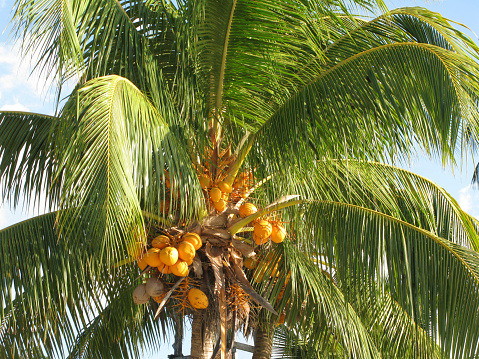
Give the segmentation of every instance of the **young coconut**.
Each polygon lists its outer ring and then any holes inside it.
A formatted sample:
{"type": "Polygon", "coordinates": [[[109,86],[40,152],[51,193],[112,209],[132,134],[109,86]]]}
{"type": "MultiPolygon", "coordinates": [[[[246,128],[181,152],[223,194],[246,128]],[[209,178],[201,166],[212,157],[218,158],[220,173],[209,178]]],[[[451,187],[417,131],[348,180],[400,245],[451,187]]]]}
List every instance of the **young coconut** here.
{"type": "Polygon", "coordinates": [[[157,268],[161,274],[168,274],[172,273],[171,268],[170,266],[166,265],[163,263],[161,263],[157,268]]]}
{"type": "Polygon", "coordinates": [[[135,288],[133,292],[133,297],[134,303],[139,305],[147,303],[149,301],[150,297],[146,291],[146,284],[144,283],[135,288]]]}
{"type": "Polygon", "coordinates": [[[149,296],[153,297],[158,296],[164,292],[165,288],[164,282],[160,279],[158,278],[152,277],[147,279],[146,284],[146,291],[149,296]]]}
{"type": "Polygon", "coordinates": [[[272,227],[271,240],[276,243],[282,243],[286,236],[286,231],[284,227],[279,224],[277,224],[272,227]]]}
{"type": "Polygon", "coordinates": [[[190,243],[194,246],[195,250],[197,250],[201,248],[203,244],[201,238],[198,234],[190,232],[187,232],[189,233],[185,233],[182,237],[182,240],[190,243]]]}
{"type": "Polygon", "coordinates": [[[216,202],[220,200],[222,195],[222,194],[221,190],[217,187],[213,187],[210,191],[210,197],[212,201],[212,202],[216,202]]]}
{"type": "Polygon", "coordinates": [[[174,265],[170,266],[171,272],[176,276],[180,277],[184,277],[188,275],[189,273],[188,265],[186,261],[180,260],[178,260],[174,265]]]}
{"type": "Polygon", "coordinates": [[[178,252],[176,248],[169,246],[161,250],[160,254],[160,258],[161,262],[169,266],[170,266],[176,263],[178,259],[178,252]]]}
{"type": "Polygon", "coordinates": [[[196,254],[196,251],[192,243],[185,241],[183,241],[179,243],[178,248],[178,254],[179,258],[187,262],[194,258],[196,254]]]}
{"type": "Polygon", "coordinates": [[[221,213],[222,212],[226,209],[226,201],[223,199],[219,199],[218,201],[213,203],[216,210],[216,211],[221,213]]]}
{"type": "Polygon", "coordinates": [[[170,245],[170,239],[168,236],[164,235],[159,235],[153,239],[151,243],[152,247],[160,249],[162,249],[170,245]]]}
{"type": "Polygon", "coordinates": [[[248,216],[257,212],[258,210],[254,204],[248,202],[243,204],[239,207],[239,214],[241,218],[244,218],[248,216]]]}
{"type": "Polygon", "coordinates": [[[209,302],[207,297],[205,293],[199,289],[197,288],[192,288],[188,293],[188,299],[193,308],[198,309],[204,309],[208,307],[209,302]]]}
{"type": "Polygon", "coordinates": [[[222,181],[218,183],[218,186],[221,191],[228,194],[232,192],[232,186],[227,183],[228,182],[222,181]]]}
{"type": "Polygon", "coordinates": [[[160,265],[161,264],[160,253],[160,249],[156,248],[150,248],[144,256],[143,258],[146,263],[150,266],[152,267],[156,267],[160,265]]]}
{"type": "Polygon", "coordinates": [[[272,231],[272,227],[271,223],[265,220],[260,220],[256,222],[255,222],[253,226],[254,228],[253,236],[257,244],[261,244],[265,243],[267,239],[271,236],[272,231]]]}

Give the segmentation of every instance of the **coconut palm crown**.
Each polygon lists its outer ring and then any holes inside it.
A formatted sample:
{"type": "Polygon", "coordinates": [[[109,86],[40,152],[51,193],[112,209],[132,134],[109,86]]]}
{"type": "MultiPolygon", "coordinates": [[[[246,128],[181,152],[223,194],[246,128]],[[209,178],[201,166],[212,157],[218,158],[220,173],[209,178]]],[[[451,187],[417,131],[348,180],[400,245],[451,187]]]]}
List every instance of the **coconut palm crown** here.
{"type": "Polygon", "coordinates": [[[155,350],[185,317],[193,317],[192,357],[210,358],[219,337],[218,353],[223,359],[232,352],[227,339],[239,330],[257,333],[256,358],[271,357],[272,327],[284,322],[279,337],[287,353],[300,348],[306,355],[358,358],[471,358],[479,353],[479,225],[444,190],[428,180],[392,165],[395,161],[409,159],[416,148],[454,165],[454,154],[467,152],[478,141],[479,48],[438,14],[419,8],[397,9],[367,21],[353,14],[386,9],[381,1],[198,0],[194,1],[16,0],[13,28],[25,51],[41,54],[36,68],[56,78],[60,99],[69,80],[76,84],[54,116],[17,112],[0,112],[0,170],[4,199],[16,204],[45,198],[51,211],[0,231],[1,356],[12,358],[137,358],[146,350],[155,350]],[[185,271],[165,262],[144,262],[156,246],[178,247],[189,235],[202,239],[185,271]],[[153,278],[162,293],[153,300],[134,289],[153,278]],[[192,308],[191,288],[201,289],[207,299],[206,309],[192,308]],[[284,241],[272,244],[273,231],[284,233],[284,241]]]}

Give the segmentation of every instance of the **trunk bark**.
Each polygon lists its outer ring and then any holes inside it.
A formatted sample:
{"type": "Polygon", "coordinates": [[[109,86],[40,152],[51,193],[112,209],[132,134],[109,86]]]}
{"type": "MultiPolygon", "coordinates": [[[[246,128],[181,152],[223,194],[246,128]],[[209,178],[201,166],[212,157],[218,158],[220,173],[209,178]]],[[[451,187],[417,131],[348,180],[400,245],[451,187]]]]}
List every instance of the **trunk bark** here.
{"type": "Polygon", "coordinates": [[[204,315],[203,311],[196,311],[193,316],[192,328],[191,347],[191,359],[211,359],[211,355],[213,354],[214,347],[216,343],[215,336],[217,329],[216,323],[208,323],[203,321],[204,315]]]}
{"type": "Polygon", "coordinates": [[[254,351],[252,359],[269,359],[271,358],[273,342],[274,328],[274,321],[271,316],[260,315],[260,318],[262,318],[261,323],[258,327],[255,334],[255,344],[254,351]]]}

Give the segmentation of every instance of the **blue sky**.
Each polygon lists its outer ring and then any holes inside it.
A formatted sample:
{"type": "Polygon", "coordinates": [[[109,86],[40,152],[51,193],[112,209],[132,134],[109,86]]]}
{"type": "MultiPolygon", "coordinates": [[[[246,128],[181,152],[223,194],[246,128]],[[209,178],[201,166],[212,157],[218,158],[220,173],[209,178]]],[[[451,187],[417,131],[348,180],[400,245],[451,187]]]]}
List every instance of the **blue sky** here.
{"type": "MultiPolygon", "coordinates": [[[[30,77],[31,69],[28,59],[22,59],[18,51],[18,46],[9,40],[9,29],[6,29],[10,19],[14,0],[0,0],[0,110],[26,111],[39,113],[54,114],[54,95],[49,89],[49,80],[34,73],[30,77]]],[[[472,188],[470,181],[475,162],[463,163],[462,168],[454,168],[454,174],[451,168],[443,169],[439,162],[419,156],[408,166],[403,166],[438,183],[457,199],[462,208],[469,213],[479,218],[479,191],[472,188]]],[[[479,34],[479,24],[477,18],[479,14],[479,1],[473,0],[416,1],[412,0],[392,0],[386,2],[389,8],[394,8],[408,6],[418,6],[425,7],[440,13],[446,17],[469,27],[471,31],[463,30],[477,42],[479,41],[475,34],[479,34]]],[[[34,215],[39,212],[31,207],[12,211],[8,203],[0,204],[0,229],[34,215]]],[[[172,351],[165,346],[165,350],[156,357],[164,357],[172,351]]],[[[239,354],[238,359],[251,358],[251,355],[239,354]]],[[[184,353],[188,353],[189,343],[185,348],[184,353]]]]}

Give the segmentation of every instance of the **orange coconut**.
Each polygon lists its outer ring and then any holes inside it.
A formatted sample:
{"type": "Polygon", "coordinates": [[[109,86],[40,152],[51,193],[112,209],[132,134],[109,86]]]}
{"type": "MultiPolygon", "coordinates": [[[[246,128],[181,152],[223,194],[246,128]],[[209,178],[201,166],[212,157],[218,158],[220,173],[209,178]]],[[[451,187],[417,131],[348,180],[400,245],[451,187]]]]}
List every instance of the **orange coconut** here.
{"type": "Polygon", "coordinates": [[[271,236],[272,231],[272,227],[271,223],[266,220],[259,220],[254,223],[253,228],[254,226],[254,230],[253,232],[255,237],[259,240],[264,240],[271,236]]]}
{"type": "Polygon", "coordinates": [[[145,258],[141,257],[137,259],[137,263],[140,269],[141,270],[143,271],[148,265],[144,259],[145,258]]]}
{"type": "Polygon", "coordinates": [[[194,246],[195,250],[196,250],[200,249],[203,244],[201,238],[198,234],[190,232],[183,234],[182,240],[190,243],[194,246]]]}
{"type": "Polygon", "coordinates": [[[188,299],[191,305],[196,309],[204,309],[208,307],[209,302],[207,297],[205,293],[199,289],[197,288],[192,288],[188,293],[188,299]]]}
{"type": "Polygon", "coordinates": [[[158,236],[152,240],[151,245],[155,248],[163,249],[164,248],[170,245],[170,239],[168,236],[164,235],[160,235],[158,236]]]}
{"type": "Polygon", "coordinates": [[[219,199],[219,200],[213,203],[215,208],[218,212],[223,212],[226,208],[226,201],[223,199],[219,199]]]}
{"type": "Polygon", "coordinates": [[[283,226],[279,225],[281,224],[277,224],[272,227],[271,238],[271,240],[276,243],[280,243],[285,239],[286,235],[286,231],[283,226]]]}
{"type": "Polygon", "coordinates": [[[248,216],[257,212],[258,210],[254,204],[248,202],[243,204],[239,207],[239,214],[241,218],[244,218],[248,216]]]}
{"type": "Polygon", "coordinates": [[[218,183],[218,186],[221,191],[225,193],[231,193],[232,191],[232,186],[226,182],[224,181],[222,181],[218,183]]]}
{"type": "Polygon", "coordinates": [[[157,267],[160,273],[164,274],[168,274],[172,273],[171,268],[170,266],[166,265],[163,263],[162,263],[157,267]]]}
{"type": "Polygon", "coordinates": [[[171,272],[175,275],[179,277],[184,277],[188,275],[189,271],[187,262],[182,260],[178,260],[174,265],[170,266],[171,272]]]}
{"type": "Polygon", "coordinates": [[[189,261],[195,257],[196,253],[196,251],[194,247],[190,242],[186,241],[183,241],[178,244],[178,254],[179,258],[185,261],[189,261]]]}
{"type": "Polygon", "coordinates": [[[160,258],[160,249],[156,248],[152,248],[147,251],[143,258],[146,263],[151,267],[155,267],[159,266],[162,262],[160,258]]]}
{"type": "Polygon", "coordinates": [[[220,200],[222,196],[222,194],[221,190],[217,187],[213,187],[210,191],[210,197],[212,201],[212,202],[216,202],[220,200]]]}
{"type": "Polygon", "coordinates": [[[171,246],[170,246],[163,248],[160,252],[160,256],[161,262],[169,266],[170,266],[176,263],[178,259],[178,250],[171,246]]]}

